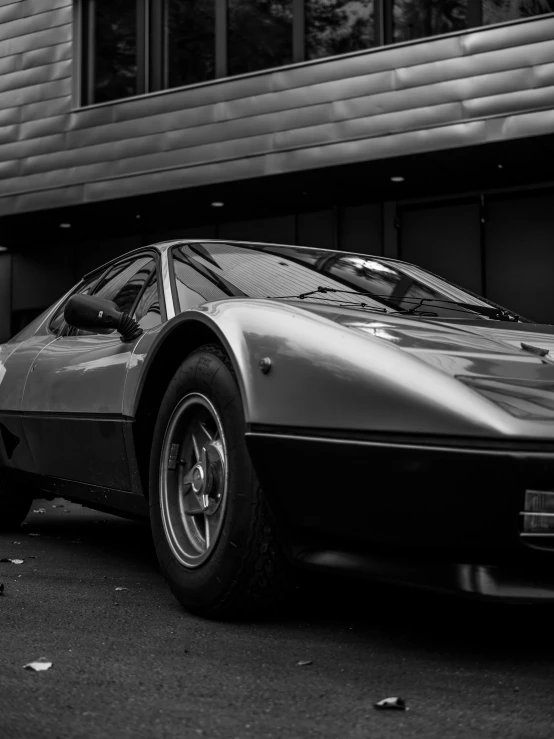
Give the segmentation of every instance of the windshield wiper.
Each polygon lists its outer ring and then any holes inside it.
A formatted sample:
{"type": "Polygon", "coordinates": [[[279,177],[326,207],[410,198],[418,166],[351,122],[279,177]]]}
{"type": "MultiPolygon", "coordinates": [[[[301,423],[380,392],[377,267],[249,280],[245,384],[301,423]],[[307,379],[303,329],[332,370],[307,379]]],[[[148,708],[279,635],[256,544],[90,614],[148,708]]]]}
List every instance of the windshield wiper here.
{"type": "MultiPolygon", "coordinates": [[[[366,308],[372,311],[384,313],[390,315],[411,313],[414,311],[403,308],[396,310],[390,309],[386,307],[378,307],[372,304],[356,301],[346,301],[342,298],[319,298],[323,302],[339,306],[361,308],[366,308]]],[[[323,293],[331,293],[350,294],[360,296],[365,296],[373,298],[386,296],[376,296],[372,293],[357,291],[342,290],[320,286],[316,289],[308,292],[296,295],[276,296],[267,296],[267,299],[281,299],[302,300],[309,297],[323,293]]],[[[421,315],[434,317],[438,317],[437,313],[430,311],[421,311],[416,315],[421,315]]]]}
{"type": "MultiPolygon", "coordinates": [[[[446,303],[449,310],[456,310],[449,306],[454,305],[462,308],[464,313],[471,312],[477,313],[498,321],[520,322],[520,316],[503,309],[492,306],[484,306],[458,301],[446,299],[401,297],[403,298],[391,298],[394,300],[398,300],[402,302],[409,301],[418,301],[414,307],[407,310],[408,313],[412,313],[425,303],[446,303]]],[[[390,298],[390,296],[381,296],[390,298]]]]}
{"type": "Polygon", "coordinates": [[[378,294],[361,291],[355,291],[319,286],[318,288],[301,294],[288,296],[268,296],[268,299],[304,299],[318,294],[333,293],[348,294],[369,297],[373,299],[384,299],[388,301],[407,302],[417,302],[413,307],[394,310],[381,309],[368,304],[351,301],[350,305],[365,308],[370,308],[376,311],[389,313],[414,314],[431,316],[438,317],[436,313],[424,311],[417,311],[418,308],[424,308],[424,303],[428,302],[435,303],[446,303],[449,310],[456,311],[456,308],[449,306],[456,306],[460,308],[459,312],[466,314],[472,312],[486,316],[494,320],[516,322],[521,320],[519,316],[503,309],[492,306],[484,306],[447,299],[404,297],[394,297],[390,295],[378,294]]]}

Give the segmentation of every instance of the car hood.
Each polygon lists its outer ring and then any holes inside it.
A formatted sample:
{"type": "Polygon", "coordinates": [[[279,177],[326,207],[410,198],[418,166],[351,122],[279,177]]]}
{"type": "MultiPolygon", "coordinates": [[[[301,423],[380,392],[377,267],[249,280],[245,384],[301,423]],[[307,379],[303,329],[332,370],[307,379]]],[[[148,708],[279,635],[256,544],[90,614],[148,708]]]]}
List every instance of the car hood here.
{"type": "Polygon", "coordinates": [[[334,307],[302,302],[302,308],[333,321],[349,329],[387,342],[450,375],[554,381],[554,326],[524,323],[510,323],[481,319],[435,319],[379,314],[352,308],[334,307]],[[523,347],[522,344],[551,352],[542,357],[523,347]]]}

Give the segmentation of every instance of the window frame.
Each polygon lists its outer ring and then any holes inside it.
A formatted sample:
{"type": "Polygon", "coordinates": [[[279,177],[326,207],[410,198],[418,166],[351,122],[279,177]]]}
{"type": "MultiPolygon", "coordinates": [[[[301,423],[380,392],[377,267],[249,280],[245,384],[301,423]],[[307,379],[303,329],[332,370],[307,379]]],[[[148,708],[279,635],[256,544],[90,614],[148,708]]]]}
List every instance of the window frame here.
{"type": "Polygon", "coordinates": [[[151,44],[148,39],[150,27],[149,9],[151,5],[164,0],[135,0],[136,14],[136,59],[137,69],[135,94],[124,98],[116,98],[112,100],[99,102],[95,101],[95,10],[97,0],[74,0],[76,6],[75,13],[75,19],[78,26],[76,35],[79,47],[79,62],[77,66],[78,84],[78,92],[77,96],[79,107],[112,103],[137,97],[151,91],[148,84],[149,66],[148,50],[151,44]]]}

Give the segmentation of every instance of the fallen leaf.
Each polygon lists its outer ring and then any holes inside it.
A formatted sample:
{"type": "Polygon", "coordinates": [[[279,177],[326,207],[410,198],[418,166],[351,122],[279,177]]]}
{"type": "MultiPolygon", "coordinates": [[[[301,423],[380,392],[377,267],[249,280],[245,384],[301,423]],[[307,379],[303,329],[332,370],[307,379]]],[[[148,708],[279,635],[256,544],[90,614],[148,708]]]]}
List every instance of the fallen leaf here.
{"type": "Polygon", "coordinates": [[[125,591],[129,589],[125,587],[124,587],[116,587],[115,590],[118,591],[125,591]]]}
{"type": "Polygon", "coordinates": [[[386,698],[374,704],[375,709],[403,710],[408,710],[405,702],[402,698],[396,697],[389,697],[391,698],[386,698]]]}
{"type": "Polygon", "coordinates": [[[297,666],[305,666],[312,665],[314,661],[310,660],[301,660],[296,663],[297,666]]]}
{"type": "Polygon", "coordinates": [[[47,670],[51,668],[53,663],[49,661],[45,658],[40,658],[25,665],[24,664],[24,669],[36,671],[43,671],[47,670]]]}
{"type": "Polygon", "coordinates": [[[36,513],[41,514],[46,513],[46,509],[44,508],[41,508],[37,509],[33,509],[33,513],[36,513]]]}
{"type": "Polygon", "coordinates": [[[2,558],[1,560],[0,558],[0,562],[7,562],[15,564],[20,564],[24,563],[24,560],[22,559],[18,559],[2,558]]]}
{"type": "Polygon", "coordinates": [[[21,544],[21,542],[17,541],[13,541],[10,543],[15,544],[21,544]]]}

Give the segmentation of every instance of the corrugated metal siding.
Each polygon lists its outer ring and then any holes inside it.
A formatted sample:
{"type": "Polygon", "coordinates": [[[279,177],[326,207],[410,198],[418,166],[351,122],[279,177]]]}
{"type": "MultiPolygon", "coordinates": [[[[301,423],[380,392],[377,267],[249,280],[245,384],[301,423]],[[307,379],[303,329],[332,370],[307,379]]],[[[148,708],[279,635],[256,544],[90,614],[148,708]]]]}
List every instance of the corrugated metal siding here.
{"type": "Polygon", "coordinates": [[[0,214],[10,213],[256,176],[547,133],[554,131],[554,16],[461,34],[258,74],[81,110],[72,110],[72,65],[71,56],[72,10],[70,0],[21,0],[17,3],[0,0],[0,214]]]}
{"type": "MultiPolygon", "coordinates": [[[[44,149],[46,134],[54,134],[61,149],[65,146],[64,132],[71,107],[72,75],[72,0],[21,0],[17,2],[0,0],[0,181],[11,193],[15,188],[28,190],[24,179],[20,179],[23,162],[36,151],[44,149]]],[[[0,201],[0,213],[14,213],[18,209],[12,197],[0,201]]],[[[20,202],[26,210],[24,197],[20,202]]]]}

